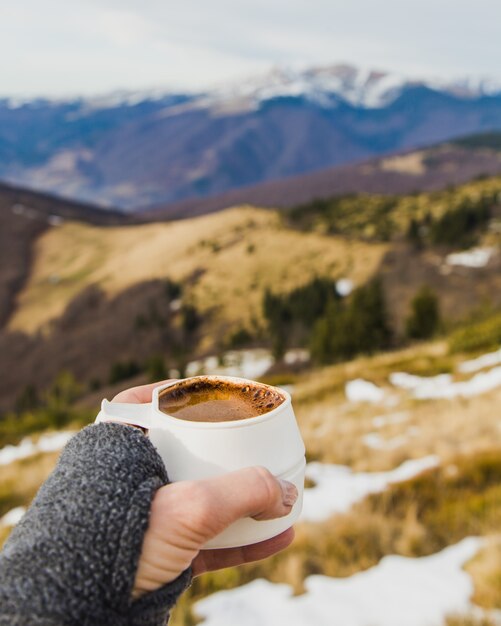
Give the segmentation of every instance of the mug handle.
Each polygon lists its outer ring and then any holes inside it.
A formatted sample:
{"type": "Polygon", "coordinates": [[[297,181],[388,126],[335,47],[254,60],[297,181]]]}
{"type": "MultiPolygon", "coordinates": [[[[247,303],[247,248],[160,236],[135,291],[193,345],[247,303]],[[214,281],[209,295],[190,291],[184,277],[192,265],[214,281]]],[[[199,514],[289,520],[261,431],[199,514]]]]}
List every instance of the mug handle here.
{"type": "Polygon", "coordinates": [[[95,420],[96,423],[109,422],[118,422],[127,425],[135,426],[147,431],[151,429],[153,425],[152,408],[152,402],[139,404],[111,402],[105,399],[101,403],[101,409],[95,420]]]}

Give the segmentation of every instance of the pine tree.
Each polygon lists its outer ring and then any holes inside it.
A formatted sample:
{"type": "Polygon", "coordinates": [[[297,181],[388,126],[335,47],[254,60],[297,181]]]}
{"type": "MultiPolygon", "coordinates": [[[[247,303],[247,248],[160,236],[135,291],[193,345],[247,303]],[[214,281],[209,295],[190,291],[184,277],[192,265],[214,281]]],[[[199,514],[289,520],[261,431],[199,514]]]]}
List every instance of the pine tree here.
{"type": "Polygon", "coordinates": [[[427,286],[423,286],[416,294],[411,303],[411,311],[406,321],[406,333],[409,338],[418,339],[427,339],[436,334],[440,326],[440,310],[438,298],[434,291],[427,286]]]}

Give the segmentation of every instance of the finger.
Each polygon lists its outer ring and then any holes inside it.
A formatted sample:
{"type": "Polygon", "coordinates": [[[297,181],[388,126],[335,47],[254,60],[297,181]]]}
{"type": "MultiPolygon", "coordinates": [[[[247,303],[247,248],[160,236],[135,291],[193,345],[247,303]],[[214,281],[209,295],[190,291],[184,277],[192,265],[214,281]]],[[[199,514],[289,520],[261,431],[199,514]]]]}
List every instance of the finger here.
{"type": "Polygon", "coordinates": [[[239,565],[268,558],[289,546],[294,538],[294,528],[290,528],[279,535],[267,540],[256,544],[234,548],[211,550],[202,550],[192,563],[192,570],[194,577],[206,572],[239,565]]]}
{"type": "Polygon", "coordinates": [[[226,516],[225,525],[228,525],[244,517],[252,517],[257,520],[266,520],[273,519],[287,515],[290,511],[297,498],[298,494],[296,487],[288,481],[277,479],[270,471],[263,467],[249,467],[213,478],[200,481],[207,489],[216,507],[221,507],[221,503],[224,503],[222,517],[226,516]]]}
{"type": "Polygon", "coordinates": [[[264,467],[249,467],[216,477],[197,481],[182,481],[160,488],[161,496],[157,501],[160,507],[168,511],[176,511],[175,517],[191,528],[197,534],[201,546],[221,532],[232,523],[242,518],[249,517],[259,520],[267,520],[282,517],[290,513],[298,495],[296,487],[291,483],[276,478],[264,467]]]}
{"type": "Polygon", "coordinates": [[[150,402],[152,398],[152,393],[155,388],[174,381],[177,379],[167,379],[162,381],[157,382],[146,385],[134,387],[120,392],[114,397],[112,401],[117,402],[142,403],[150,402]]]}

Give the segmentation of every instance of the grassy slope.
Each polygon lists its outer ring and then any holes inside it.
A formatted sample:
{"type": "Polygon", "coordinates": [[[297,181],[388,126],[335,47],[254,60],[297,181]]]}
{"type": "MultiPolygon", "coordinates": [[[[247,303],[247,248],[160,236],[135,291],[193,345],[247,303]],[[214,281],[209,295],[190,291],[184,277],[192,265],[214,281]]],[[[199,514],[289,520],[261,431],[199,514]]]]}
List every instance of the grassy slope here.
{"type": "MultiPolygon", "coordinates": [[[[374,565],[386,554],[395,553],[413,556],[431,553],[468,534],[474,533],[490,537],[491,544],[468,565],[476,584],[476,601],[482,605],[501,607],[498,582],[501,575],[499,555],[499,510],[501,493],[496,478],[501,472],[498,417],[493,408],[501,403],[501,389],[466,400],[417,402],[390,388],[387,378],[390,372],[399,370],[424,375],[433,375],[443,371],[455,372],[463,356],[448,353],[446,342],[434,342],[395,352],[359,359],[299,376],[295,382],[294,403],[309,456],[327,462],[347,464],[358,470],[382,470],[391,468],[407,458],[416,458],[433,453],[441,456],[442,466],[424,476],[393,487],[385,494],[368,498],[347,514],[319,524],[302,524],[297,527],[297,539],[291,549],[267,562],[204,576],[194,584],[185,600],[176,609],[173,624],[189,624],[193,618],[190,607],[195,599],[220,588],[230,588],[257,577],[289,583],[300,592],[304,576],[312,573],[345,576],[374,565]],[[347,403],[344,394],[344,383],[357,377],[364,377],[386,388],[393,397],[393,406],[389,407],[347,403]],[[405,444],[394,450],[371,450],[361,442],[362,436],[375,430],[372,420],[377,415],[390,415],[396,412],[409,414],[406,422],[384,426],[376,431],[386,440],[408,433],[409,428],[415,429],[405,444]]],[[[44,478],[55,460],[55,455],[32,458],[0,469],[0,484],[11,484],[11,495],[4,493],[3,511],[29,501],[36,487],[44,478]]]]}
{"type": "MultiPolygon", "coordinates": [[[[367,239],[391,238],[406,233],[412,218],[422,220],[428,213],[436,219],[468,198],[474,202],[486,193],[501,192],[501,177],[494,177],[484,180],[476,180],[457,187],[452,187],[442,191],[418,193],[398,196],[388,196],[376,194],[354,194],[325,201],[328,207],[315,207],[315,202],[290,209],[285,213],[291,223],[297,227],[320,232],[341,232],[346,235],[361,237],[367,239]]],[[[399,163],[402,157],[389,159],[390,163],[399,163]]],[[[408,164],[404,159],[404,166],[408,164]]]]}
{"type": "Polygon", "coordinates": [[[115,294],[136,283],[150,279],[168,277],[188,285],[187,294],[203,311],[217,309],[219,322],[232,321],[250,324],[252,317],[259,319],[263,289],[288,290],[305,282],[316,275],[348,276],[358,283],[364,282],[377,268],[386,249],[384,244],[369,244],[296,231],[283,226],[277,213],[248,207],[241,207],[204,217],[178,222],[114,228],[102,228],[76,223],[67,223],[44,234],[37,243],[35,263],[28,283],[18,298],[18,308],[10,322],[10,328],[32,332],[63,312],[70,300],[89,284],[98,284],[110,294],[115,294]],[[195,281],[189,279],[198,273],[200,277],[195,281]]]}

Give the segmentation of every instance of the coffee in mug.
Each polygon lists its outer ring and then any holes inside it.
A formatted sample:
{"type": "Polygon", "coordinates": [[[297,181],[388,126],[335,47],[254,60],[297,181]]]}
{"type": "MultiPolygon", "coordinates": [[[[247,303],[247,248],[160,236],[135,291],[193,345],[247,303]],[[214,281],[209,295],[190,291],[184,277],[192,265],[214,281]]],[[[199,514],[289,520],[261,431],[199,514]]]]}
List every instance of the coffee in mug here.
{"type": "Polygon", "coordinates": [[[213,377],[200,376],[177,382],[159,393],[158,399],[160,411],[180,419],[199,422],[222,422],[246,419],[264,414],[276,408],[285,400],[285,396],[277,390],[261,383],[249,381],[245,386],[234,381],[213,377]]]}

